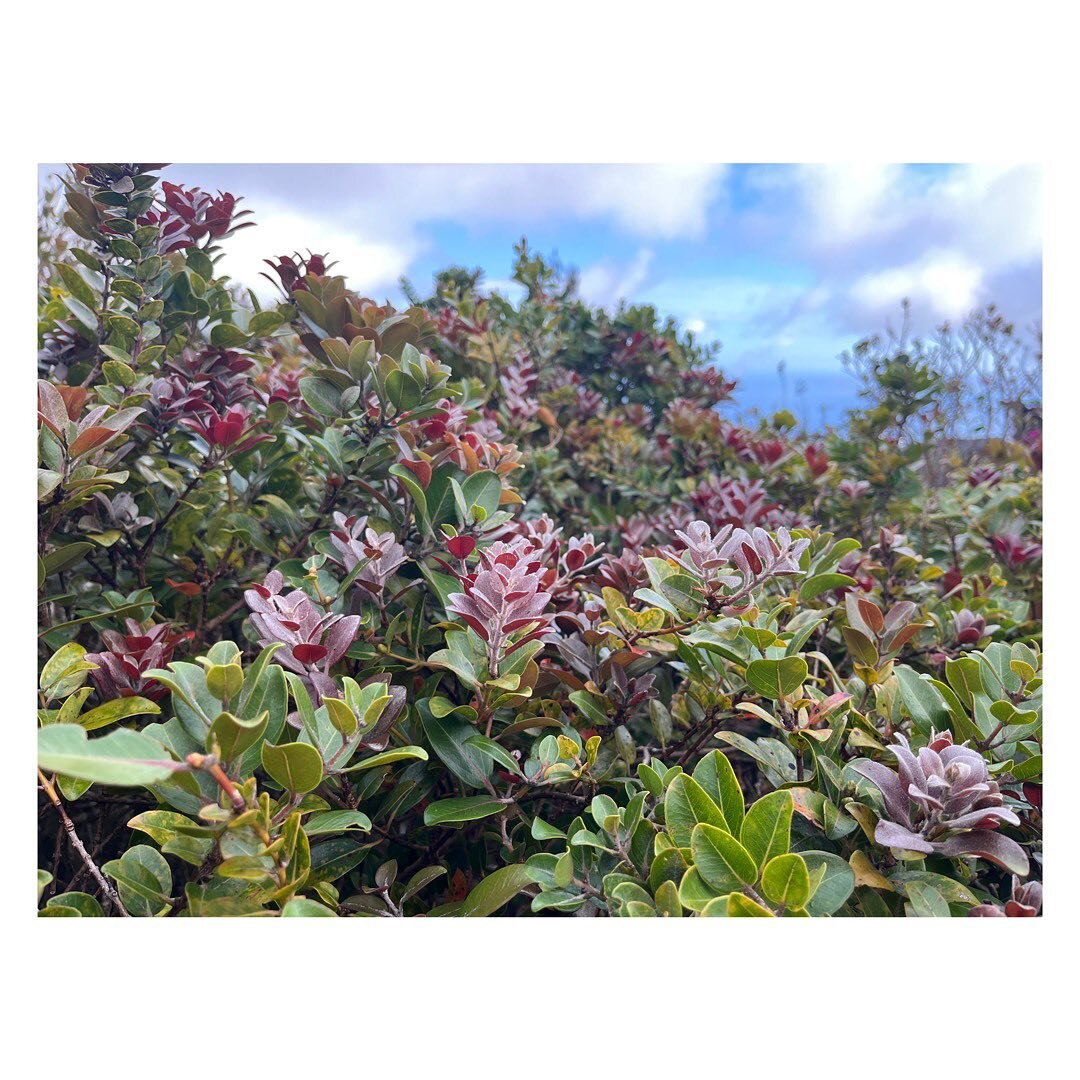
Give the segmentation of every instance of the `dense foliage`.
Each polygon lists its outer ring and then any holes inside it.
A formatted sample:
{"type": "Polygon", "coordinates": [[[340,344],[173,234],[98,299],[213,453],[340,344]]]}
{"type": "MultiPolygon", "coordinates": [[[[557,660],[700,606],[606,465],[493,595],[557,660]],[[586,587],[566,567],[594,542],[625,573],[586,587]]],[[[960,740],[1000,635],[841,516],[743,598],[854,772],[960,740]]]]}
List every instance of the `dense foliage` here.
{"type": "MultiPolygon", "coordinates": [[[[220,276],[214,265],[231,233],[251,223],[236,198],[163,183],[159,165],[74,165],[42,231],[39,322],[40,912],[47,916],[190,915],[1035,916],[1041,909],[1041,440],[1037,396],[1008,407],[1009,431],[951,433],[942,395],[965,396],[955,374],[934,368],[939,351],[864,342],[855,361],[866,399],[842,430],[810,437],[784,412],[747,426],[725,419],[732,392],[708,350],[646,306],[601,312],[578,299],[573,279],[521,246],[514,275],[526,292],[518,304],[483,292],[479,275],[456,267],[402,312],[351,292],[324,254],[267,259],[279,299],[267,306],[220,276]]],[[[1012,330],[999,321],[985,340],[997,368],[1012,330]]]]}

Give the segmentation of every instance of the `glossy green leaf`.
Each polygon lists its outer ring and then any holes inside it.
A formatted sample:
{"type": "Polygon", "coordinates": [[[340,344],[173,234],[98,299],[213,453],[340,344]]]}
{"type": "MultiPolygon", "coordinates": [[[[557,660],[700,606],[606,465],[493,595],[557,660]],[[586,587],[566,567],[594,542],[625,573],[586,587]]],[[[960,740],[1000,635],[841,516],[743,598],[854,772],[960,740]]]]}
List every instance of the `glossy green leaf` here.
{"type": "Polygon", "coordinates": [[[769,659],[755,660],[748,665],[746,672],[747,681],[759,694],[773,700],[790,697],[801,686],[808,676],[808,667],[806,662],[801,656],[791,656],[778,659],[769,659]]]}
{"type": "Polygon", "coordinates": [[[802,851],[801,855],[809,870],[812,896],[805,909],[813,916],[831,915],[840,909],[854,890],[855,876],[849,864],[841,858],[831,853],[819,851],[802,851]]]}
{"type": "Polygon", "coordinates": [[[80,714],[77,721],[86,731],[95,730],[134,716],[160,714],[160,706],[146,698],[135,696],[115,699],[80,714]]]}
{"type": "Polygon", "coordinates": [[[766,863],[761,876],[761,890],[765,897],[773,903],[786,908],[801,908],[805,906],[810,896],[810,882],[809,873],[805,862],[799,855],[790,853],[775,856],[766,863]]]}
{"type": "Polygon", "coordinates": [[[124,729],[116,730],[100,738],[89,739],[83,726],[69,724],[56,724],[38,730],[38,765],[44,772],[59,773],[78,779],[120,786],[138,786],[157,783],[169,778],[177,767],[160,743],[146,735],[124,729]]]}
{"type": "Polygon", "coordinates": [[[694,769],[692,776],[722,810],[726,823],[734,835],[741,829],[745,811],[744,797],[738,779],[728,758],[720,750],[713,750],[704,756],[694,769]]]}
{"type": "Polygon", "coordinates": [[[727,831],[727,821],[722,811],[697,781],[688,775],[679,774],[672,782],[667,791],[664,803],[665,825],[677,847],[689,847],[693,828],[699,823],[703,822],[727,831]]]}
{"type": "Polygon", "coordinates": [[[427,751],[418,746],[402,746],[378,753],[354,763],[344,770],[334,770],[346,773],[359,772],[400,762],[416,760],[427,761],[428,757],[427,751]]]}
{"type": "Polygon", "coordinates": [[[351,831],[366,832],[371,830],[371,822],[367,815],[357,810],[331,810],[310,815],[304,820],[303,827],[308,836],[338,834],[351,831]]]}
{"type": "Polygon", "coordinates": [[[740,893],[731,893],[728,898],[728,906],[727,913],[728,917],[775,917],[772,912],[748,897],[740,893]]]}
{"type": "Polygon", "coordinates": [[[323,774],[322,760],[317,749],[306,743],[287,743],[277,746],[264,742],[261,749],[261,761],[268,774],[283,787],[294,794],[303,794],[313,790],[321,781],[323,774]]]}
{"type": "Polygon", "coordinates": [[[691,848],[694,864],[707,884],[718,892],[727,892],[755,882],[758,875],[758,868],[753,858],[743,845],[724,829],[708,824],[698,824],[692,829],[691,848]]]}
{"type": "Polygon", "coordinates": [[[215,747],[224,761],[232,761],[256,744],[265,732],[269,718],[269,712],[265,710],[262,714],[249,720],[242,719],[228,712],[222,712],[211,725],[206,740],[207,749],[212,751],[215,747]]]}
{"type": "Polygon", "coordinates": [[[506,804],[484,796],[469,796],[444,800],[430,804],[424,811],[424,824],[429,825],[438,825],[453,824],[480,819],[494,815],[506,809],[506,804]]]}
{"type": "Polygon", "coordinates": [[[313,900],[301,897],[291,899],[287,902],[281,912],[281,917],[337,917],[337,913],[324,905],[313,900]]]}
{"type": "Polygon", "coordinates": [[[532,882],[524,864],[514,864],[500,869],[489,875],[472,889],[462,904],[459,914],[465,917],[484,917],[494,914],[532,882]]]}
{"type": "Polygon", "coordinates": [[[740,832],[740,840],[752,856],[758,867],[762,868],[773,858],[788,852],[790,845],[790,831],[793,809],[792,797],[787,790],[773,791],[757,800],[748,810],[740,832]]]}

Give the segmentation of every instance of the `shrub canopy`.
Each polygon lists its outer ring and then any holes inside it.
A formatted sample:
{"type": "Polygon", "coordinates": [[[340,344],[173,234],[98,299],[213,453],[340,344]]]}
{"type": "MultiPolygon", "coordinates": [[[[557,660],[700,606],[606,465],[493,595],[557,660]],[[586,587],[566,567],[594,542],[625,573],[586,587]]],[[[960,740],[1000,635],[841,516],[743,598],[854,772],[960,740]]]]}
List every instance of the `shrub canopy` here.
{"type": "MultiPolygon", "coordinates": [[[[948,365],[963,351],[871,339],[851,356],[866,401],[840,430],[808,434],[784,411],[747,425],[728,419],[733,392],[710,350],[645,305],[602,311],[580,300],[572,278],[521,245],[514,275],[525,291],[518,304],[484,291],[479,273],[453,268],[403,310],[355,294],[326,253],[268,258],[269,304],[218,274],[217,261],[233,232],[252,223],[238,198],[170,185],[153,164],[73,165],[42,229],[39,322],[39,742],[41,915],[373,915],[858,916],[1038,915],[1041,904],[1041,442],[1034,354],[979,430],[989,395],[978,366],[948,365]],[[973,402],[962,433],[949,401],[973,402]]],[[[992,312],[978,322],[989,355],[1016,355],[1012,328],[992,312]]]]}

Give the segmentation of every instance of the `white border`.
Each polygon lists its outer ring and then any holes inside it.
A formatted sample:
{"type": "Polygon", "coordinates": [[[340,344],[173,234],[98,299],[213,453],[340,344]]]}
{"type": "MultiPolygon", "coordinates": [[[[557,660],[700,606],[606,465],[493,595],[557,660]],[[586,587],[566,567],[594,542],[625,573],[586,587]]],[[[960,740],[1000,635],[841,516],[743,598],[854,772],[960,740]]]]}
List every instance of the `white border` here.
{"type": "Polygon", "coordinates": [[[1076,522],[1075,438],[1078,179],[1071,97],[1075,36],[1040,3],[793,4],[585,3],[357,4],[207,3],[115,9],[53,0],[35,19],[18,10],[3,76],[9,158],[0,175],[7,231],[0,266],[10,319],[3,424],[6,503],[15,517],[3,531],[3,676],[10,703],[2,757],[8,810],[3,860],[4,966],[16,1013],[6,1012],[21,1048],[78,1075],[227,1075],[228,1062],[247,1063],[246,1076],[303,1062],[309,1071],[444,1070],[546,1077],[596,1067],[612,1074],[663,1076],[695,1066],[721,1072],[746,1064],[760,1075],[901,1076],[950,1068],[1054,1077],[1053,1047],[1072,997],[1055,991],[1055,971],[1067,970],[1078,884],[1069,808],[1080,756],[1066,741],[1076,720],[1060,673],[1078,572],[1063,556],[1076,522]],[[655,921],[512,920],[352,922],[347,935],[310,921],[26,922],[28,869],[33,861],[32,731],[24,721],[32,659],[32,387],[35,166],[41,160],[117,158],[210,161],[1025,161],[1046,168],[1047,639],[1050,649],[1047,918],[1036,922],[837,920],[762,925],[715,921],[680,930],[655,921]]]}

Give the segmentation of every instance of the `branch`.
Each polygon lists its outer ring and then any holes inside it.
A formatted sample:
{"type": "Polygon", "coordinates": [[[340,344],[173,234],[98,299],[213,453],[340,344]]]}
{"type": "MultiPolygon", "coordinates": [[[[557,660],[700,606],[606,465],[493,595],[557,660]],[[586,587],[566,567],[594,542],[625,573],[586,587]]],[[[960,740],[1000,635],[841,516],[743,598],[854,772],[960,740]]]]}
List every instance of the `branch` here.
{"type": "Polygon", "coordinates": [[[122,903],[117,892],[99,869],[77,834],[74,824],[68,815],[53,785],[39,769],[38,774],[41,785],[46,794],[57,810],[70,842],[101,889],[107,900],[122,916],[130,917],[122,903]]]}

